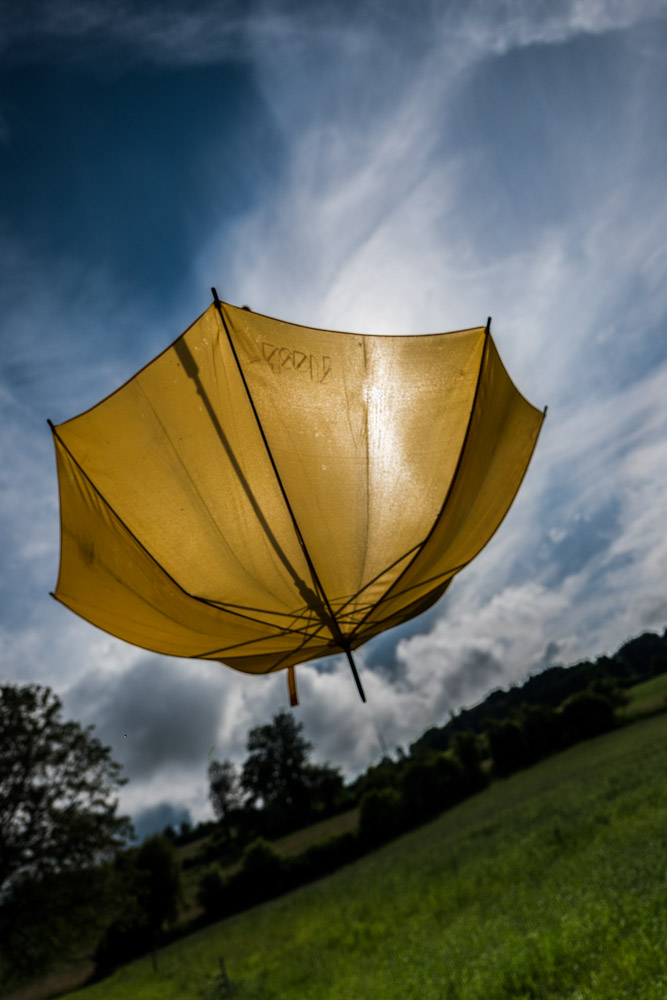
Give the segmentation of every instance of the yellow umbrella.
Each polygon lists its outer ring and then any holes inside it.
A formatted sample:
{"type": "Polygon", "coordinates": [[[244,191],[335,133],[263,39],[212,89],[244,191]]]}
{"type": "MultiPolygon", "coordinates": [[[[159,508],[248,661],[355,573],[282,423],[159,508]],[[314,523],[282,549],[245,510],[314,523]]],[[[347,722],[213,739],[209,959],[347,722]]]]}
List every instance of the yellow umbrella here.
{"type": "Polygon", "coordinates": [[[291,699],[296,702],[295,664],[344,652],[364,698],[351,651],[370,638],[423,612],[442,595],[453,577],[486,545],[508,510],[526,471],[544,415],[521,396],[505,371],[487,325],[455,332],[420,336],[372,336],[313,329],[284,322],[220,302],[214,289],[214,303],[168,348],[110,396],[82,414],[52,428],[57,457],[61,514],[61,560],[55,597],[73,611],[115,636],[161,654],[217,660],[242,671],[261,674],[287,668],[291,699]]]}

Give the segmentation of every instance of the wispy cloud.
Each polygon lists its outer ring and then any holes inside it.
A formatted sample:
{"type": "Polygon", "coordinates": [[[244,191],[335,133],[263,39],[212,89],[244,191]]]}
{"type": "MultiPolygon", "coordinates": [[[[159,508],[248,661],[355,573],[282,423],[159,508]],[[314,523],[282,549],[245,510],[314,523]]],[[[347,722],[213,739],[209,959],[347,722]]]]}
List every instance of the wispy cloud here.
{"type": "Polygon", "coordinates": [[[245,2],[238,0],[200,0],[196,7],[178,0],[165,4],[156,2],[135,3],[130,0],[65,0],[55,5],[47,0],[30,0],[20,5],[4,5],[0,18],[4,50],[22,61],[39,57],[50,43],[50,54],[66,58],[90,59],[98,45],[109,55],[120,48],[134,57],[170,65],[188,65],[216,62],[249,54],[266,63],[283,56],[289,46],[289,55],[305,62],[312,58],[313,46],[340,54],[340,47],[366,55],[385,40],[388,48],[401,49],[414,60],[416,53],[411,45],[451,40],[451,54],[459,65],[475,56],[504,54],[513,49],[537,44],[558,45],[580,35],[596,35],[626,29],[637,23],[665,17],[663,0],[639,0],[631,5],[619,0],[561,0],[555,3],[506,0],[491,7],[482,0],[464,4],[443,0],[439,3],[421,2],[408,8],[398,0],[389,0],[380,8],[371,0],[351,6],[332,0],[317,5],[317,9],[289,0],[245,2]],[[69,44],[83,42],[89,47],[87,54],[69,44]]]}
{"type": "MultiPolygon", "coordinates": [[[[373,332],[412,333],[477,325],[492,312],[494,333],[509,371],[532,402],[551,407],[535,456],[515,505],[487,549],[457,578],[439,607],[401,633],[390,653],[385,638],[358,655],[370,704],[361,706],[343,658],[298,671],[301,706],[297,711],[321,758],[354,770],[458,708],[557,659],[564,663],[610,650],[640,629],[665,627],[667,548],[662,525],[667,467],[667,240],[663,169],[666,147],[662,96],[667,68],[655,40],[665,28],[666,3],[581,0],[558,3],[358,4],[342,13],[338,4],[171,4],[93,3],[5,5],[1,14],[6,61],[99,62],[99,72],[119,73],[147,63],[163,72],[239,59],[257,84],[275,135],[269,152],[256,128],[244,164],[255,190],[243,210],[199,225],[193,287],[166,302],[129,291],[98,261],[75,256],[43,257],[38,246],[3,235],[3,363],[0,387],[4,463],[0,492],[6,519],[1,541],[8,561],[0,636],[5,674],[54,684],[73,713],[97,725],[133,778],[122,800],[129,810],[180,802],[195,818],[207,813],[205,770],[208,754],[242,760],[247,730],[286,703],[284,676],[249,678],[215,665],[151,657],[97,632],[48,599],[58,566],[55,479],[45,418],[64,419],[106,394],[158,351],[206,305],[211,283],[229,300],[303,323],[373,332]]],[[[231,149],[215,134],[193,173],[212,207],[218,205],[221,169],[231,149]]],[[[14,141],[0,117],[0,142],[14,141]]]]}

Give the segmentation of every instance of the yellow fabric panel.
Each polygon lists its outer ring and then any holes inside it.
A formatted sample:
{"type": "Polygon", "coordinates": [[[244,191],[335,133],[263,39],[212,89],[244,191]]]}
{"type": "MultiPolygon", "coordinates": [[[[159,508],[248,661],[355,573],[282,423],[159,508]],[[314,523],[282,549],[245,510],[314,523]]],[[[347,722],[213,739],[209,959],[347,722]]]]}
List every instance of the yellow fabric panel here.
{"type": "Polygon", "coordinates": [[[194,596],[268,611],[291,612],[305,600],[299,595],[299,582],[311,586],[308,569],[282,499],[243,386],[216,311],[212,306],[179,340],[120,389],[92,409],[58,427],[59,436],[114,512],[133,532],[162,568],[194,596]]]}
{"type": "Polygon", "coordinates": [[[226,306],[223,311],[279,473],[320,580],[334,607],[343,599],[347,611],[366,608],[382,595],[427,535],[439,511],[457,463],[473,401],[484,341],[484,328],[424,337],[359,336],[304,328],[226,306]]]}
{"type": "Polygon", "coordinates": [[[136,541],[99,496],[56,438],[62,520],[60,569],[56,597],[73,611],[110,633],[142,647],[170,655],[221,659],[220,647],[234,645],[265,659],[254,669],[251,664],[244,668],[259,672],[270,670],[279,659],[305,641],[303,621],[274,616],[273,620],[258,621],[210,606],[189,596],[170,579],[136,541]]]}
{"type": "Polygon", "coordinates": [[[176,342],[99,405],[55,428],[61,503],[61,567],[55,596],[71,609],[112,634],[156,652],[221,660],[238,669],[259,674],[337,652],[345,644],[354,648],[376,634],[424,611],[443,593],[451,578],[489,540],[511,503],[531,455],[542,417],[513,387],[484,328],[418,337],[361,336],[296,326],[227,305],[211,306],[176,342]]]}
{"type": "Polygon", "coordinates": [[[461,569],[476,556],[496,531],[512,503],[524,475],[534,449],[544,415],[525,400],[512,383],[500,359],[492,337],[488,336],[475,404],[459,466],[450,490],[445,496],[442,510],[426,544],[374,612],[371,619],[382,619],[400,612],[401,608],[428,594],[461,569]]]}

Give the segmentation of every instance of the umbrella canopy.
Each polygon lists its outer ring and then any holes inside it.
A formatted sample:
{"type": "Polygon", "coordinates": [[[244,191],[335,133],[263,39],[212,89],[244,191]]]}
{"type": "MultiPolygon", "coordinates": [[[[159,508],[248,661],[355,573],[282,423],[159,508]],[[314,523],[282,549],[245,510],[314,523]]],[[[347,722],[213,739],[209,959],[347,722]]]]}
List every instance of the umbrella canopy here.
{"type": "Polygon", "coordinates": [[[61,560],[55,597],[73,611],[111,634],[157,653],[217,660],[247,673],[266,673],[339,652],[346,653],[358,681],[351,651],[374,636],[425,611],[443,594],[453,577],[484,547],[505,516],[524,476],[544,416],[517,392],[499,357],[488,326],[425,336],[370,336],[313,329],[284,322],[220,302],[214,290],[214,303],[167,349],[115,392],[86,412],[52,428],[57,457],[61,515],[61,560]]]}

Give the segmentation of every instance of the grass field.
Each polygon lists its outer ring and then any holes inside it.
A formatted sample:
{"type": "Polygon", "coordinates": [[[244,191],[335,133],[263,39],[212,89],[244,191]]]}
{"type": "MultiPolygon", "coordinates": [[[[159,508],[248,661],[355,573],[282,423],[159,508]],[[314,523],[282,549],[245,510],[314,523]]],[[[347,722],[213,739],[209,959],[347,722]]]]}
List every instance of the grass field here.
{"type": "Polygon", "coordinates": [[[667,714],[649,718],[578,746],[494,785],[436,820],[328,878],[195,934],[160,952],[158,973],[147,958],[121,969],[109,979],[68,996],[73,1000],[214,1000],[229,995],[216,985],[219,955],[224,957],[237,1000],[367,1000],[621,1000],[665,1000],[667,993],[667,714]]]}
{"type": "MultiPolygon", "coordinates": [[[[356,807],[352,809],[309,826],[271,842],[272,849],[280,856],[286,858],[296,856],[313,845],[348,832],[356,832],[360,810],[356,807]]],[[[180,919],[184,922],[203,912],[196,902],[197,886],[206,865],[186,869],[182,874],[183,908],[180,919]]],[[[240,861],[223,869],[226,874],[231,874],[240,867],[240,861]]],[[[182,858],[186,848],[180,851],[182,858]]],[[[196,846],[203,842],[199,841],[196,846]]]]}
{"type": "Polygon", "coordinates": [[[667,708],[667,674],[661,674],[647,681],[637,685],[629,690],[629,700],[623,711],[624,716],[631,719],[667,708]]]}

